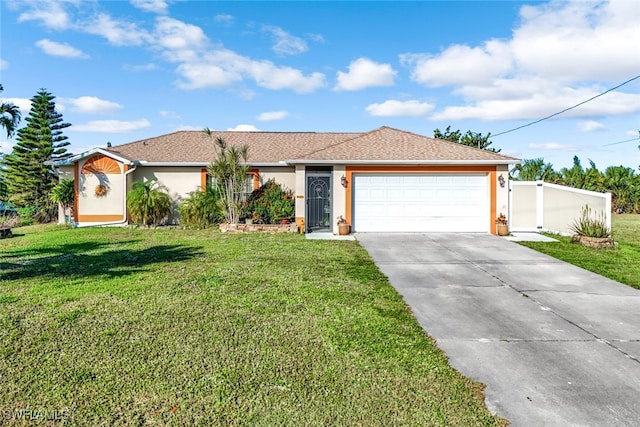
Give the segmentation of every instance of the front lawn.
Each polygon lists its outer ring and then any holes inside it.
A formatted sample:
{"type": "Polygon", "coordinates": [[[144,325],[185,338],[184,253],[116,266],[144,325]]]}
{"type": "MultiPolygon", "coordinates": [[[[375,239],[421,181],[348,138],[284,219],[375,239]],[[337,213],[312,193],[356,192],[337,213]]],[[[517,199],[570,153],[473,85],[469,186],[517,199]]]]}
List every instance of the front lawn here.
{"type": "Polygon", "coordinates": [[[521,242],[521,244],[541,252],[633,287],[640,290],[640,215],[624,214],[612,216],[612,234],[617,245],[614,249],[598,249],[588,248],[571,242],[569,237],[558,236],[554,235],[552,237],[559,240],[559,243],[521,242]]]}
{"type": "Polygon", "coordinates": [[[444,356],[424,333],[398,295],[357,242],[306,240],[300,235],[227,235],[212,230],[194,231],[171,229],[145,230],[104,228],[76,229],[37,226],[14,229],[17,236],[0,242],[0,417],[56,416],[78,425],[460,425],[504,425],[505,421],[491,415],[483,404],[482,387],[450,368],[444,356]]]}

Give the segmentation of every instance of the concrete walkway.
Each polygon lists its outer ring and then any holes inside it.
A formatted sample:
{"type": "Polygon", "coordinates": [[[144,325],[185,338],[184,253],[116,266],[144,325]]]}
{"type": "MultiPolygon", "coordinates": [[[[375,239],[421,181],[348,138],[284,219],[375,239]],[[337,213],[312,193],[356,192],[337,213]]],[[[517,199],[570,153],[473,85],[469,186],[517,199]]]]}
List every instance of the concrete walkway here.
{"type": "Polygon", "coordinates": [[[485,392],[487,408],[510,421],[515,426],[640,426],[640,291],[631,288],[539,253],[499,237],[482,234],[356,234],[357,238],[408,304],[419,322],[447,355],[452,366],[467,376],[488,385],[485,392]]]}

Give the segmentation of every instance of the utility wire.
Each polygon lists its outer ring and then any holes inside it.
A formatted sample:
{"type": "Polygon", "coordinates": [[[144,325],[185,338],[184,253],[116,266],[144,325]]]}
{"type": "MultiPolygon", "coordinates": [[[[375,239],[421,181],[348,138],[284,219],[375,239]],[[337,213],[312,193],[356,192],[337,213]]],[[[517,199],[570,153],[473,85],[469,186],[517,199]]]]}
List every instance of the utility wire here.
{"type": "Polygon", "coordinates": [[[617,89],[631,82],[640,78],[640,75],[638,75],[620,84],[601,93],[590,98],[575,105],[558,112],[534,121],[526,124],[506,131],[491,135],[493,139],[497,136],[503,135],[535,124],[559,115],[576,108],[589,102],[612,91],[617,89]]]}
{"type": "Polygon", "coordinates": [[[627,139],[629,140],[620,141],[612,143],[602,145],[602,147],[603,147],[620,144],[629,142],[634,141],[640,141],[640,137],[635,137],[637,138],[627,139]]]}

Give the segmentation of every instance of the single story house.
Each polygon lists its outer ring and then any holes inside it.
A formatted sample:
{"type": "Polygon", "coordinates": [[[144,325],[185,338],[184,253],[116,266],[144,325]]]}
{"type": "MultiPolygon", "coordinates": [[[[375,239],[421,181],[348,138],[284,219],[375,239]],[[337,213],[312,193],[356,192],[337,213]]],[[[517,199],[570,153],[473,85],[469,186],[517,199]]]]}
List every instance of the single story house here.
{"type": "MultiPolygon", "coordinates": [[[[154,179],[166,187],[176,206],[192,192],[204,189],[207,184],[207,167],[216,156],[215,137],[221,137],[230,145],[247,145],[250,165],[250,186],[255,189],[271,178],[295,192],[295,221],[309,232],[321,230],[337,232],[336,221],[341,215],[351,224],[353,232],[473,232],[496,233],[495,219],[501,213],[509,213],[508,166],[517,163],[519,159],[496,153],[388,127],[381,127],[369,132],[342,133],[324,132],[260,132],[212,131],[213,139],[201,131],[181,131],[112,147],[94,149],[53,164],[61,177],[75,179],[75,221],[79,226],[127,224],[126,199],[133,182],[154,179]]],[[[170,221],[180,222],[175,212],[170,221]]]]}

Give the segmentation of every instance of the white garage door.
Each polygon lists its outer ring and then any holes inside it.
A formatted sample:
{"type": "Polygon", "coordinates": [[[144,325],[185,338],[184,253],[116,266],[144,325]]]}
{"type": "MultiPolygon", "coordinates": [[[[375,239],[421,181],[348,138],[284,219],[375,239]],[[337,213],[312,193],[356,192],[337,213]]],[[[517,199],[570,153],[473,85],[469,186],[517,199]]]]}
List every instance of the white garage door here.
{"type": "Polygon", "coordinates": [[[483,174],[353,174],[353,231],[358,232],[489,232],[489,196],[487,175],[483,174]]]}

